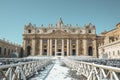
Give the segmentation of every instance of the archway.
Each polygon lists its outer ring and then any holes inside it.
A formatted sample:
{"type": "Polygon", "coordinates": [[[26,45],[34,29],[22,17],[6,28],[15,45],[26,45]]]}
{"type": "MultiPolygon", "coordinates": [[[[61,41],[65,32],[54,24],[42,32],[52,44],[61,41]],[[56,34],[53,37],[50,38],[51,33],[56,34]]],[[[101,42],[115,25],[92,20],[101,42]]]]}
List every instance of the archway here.
{"type": "Polygon", "coordinates": [[[76,50],[74,48],[72,51],[72,55],[75,56],[76,54],[76,50]]]}
{"type": "Polygon", "coordinates": [[[89,46],[88,50],[88,54],[89,56],[93,56],[93,50],[91,46],[89,46]]]}
{"type": "Polygon", "coordinates": [[[27,48],[27,56],[31,55],[31,47],[29,45],[27,48]]]}
{"type": "Polygon", "coordinates": [[[47,49],[45,49],[44,48],[42,56],[43,55],[47,55],[47,49]]]}

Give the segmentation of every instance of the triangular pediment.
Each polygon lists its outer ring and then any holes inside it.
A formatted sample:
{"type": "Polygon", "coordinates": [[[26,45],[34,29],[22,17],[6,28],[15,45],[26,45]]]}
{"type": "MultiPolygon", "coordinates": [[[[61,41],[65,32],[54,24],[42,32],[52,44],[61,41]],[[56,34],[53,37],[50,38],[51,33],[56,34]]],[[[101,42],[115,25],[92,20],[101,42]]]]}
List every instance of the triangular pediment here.
{"type": "Polygon", "coordinates": [[[59,36],[57,37],[62,36],[66,36],[70,34],[66,32],[61,30],[57,30],[55,31],[51,33],[50,32],[50,36],[59,36]]]}

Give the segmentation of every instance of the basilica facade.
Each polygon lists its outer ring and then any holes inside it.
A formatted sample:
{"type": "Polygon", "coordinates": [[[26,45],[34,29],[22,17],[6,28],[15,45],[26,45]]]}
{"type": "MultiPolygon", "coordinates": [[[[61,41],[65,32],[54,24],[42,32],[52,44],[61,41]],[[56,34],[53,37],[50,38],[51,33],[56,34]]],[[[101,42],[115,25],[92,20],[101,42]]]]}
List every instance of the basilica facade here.
{"type": "Polygon", "coordinates": [[[76,56],[84,55],[87,56],[97,56],[97,39],[95,26],[91,24],[92,23],[82,26],[84,27],[79,27],[78,25],[74,26],[67,24],[66,26],[63,22],[61,18],[60,18],[56,25],[49,24],[46,28],[44,25],[39,26],[41,27],[35,27],[37,26],[33,25],[30,23],[24,27],[23,42],[23,46],[24,52],[26,56],[32,55],[33,56],[37,55],[44,56],[76,56]]]}

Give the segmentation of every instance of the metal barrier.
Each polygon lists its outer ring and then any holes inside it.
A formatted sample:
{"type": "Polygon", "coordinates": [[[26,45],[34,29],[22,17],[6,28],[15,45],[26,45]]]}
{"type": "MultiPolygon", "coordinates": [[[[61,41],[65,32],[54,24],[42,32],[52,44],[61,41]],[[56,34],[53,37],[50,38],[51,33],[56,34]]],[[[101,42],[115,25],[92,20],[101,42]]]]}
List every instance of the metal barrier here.
{"type": "Polygon", "coordinates": [[[52,62],[52,60],[50,59],[36,59],[35,61],[23,62],[13,64],[5,65],[1,65],[0,68],[0,80],[27,80],[27,78],[28,78],[34,74],[35,74],[37,70],[39,70],[43,68],[52,62]]]}
{"type": "Polygon", "coordinates": [[[64,59],[64,63],[69,67],[77,72],[77,74],[85,76],[87,80],[120,80],[120,68],[119,68],[108,66],[101,65],[92,63],[79,61],[68,59],[64,59]]]}

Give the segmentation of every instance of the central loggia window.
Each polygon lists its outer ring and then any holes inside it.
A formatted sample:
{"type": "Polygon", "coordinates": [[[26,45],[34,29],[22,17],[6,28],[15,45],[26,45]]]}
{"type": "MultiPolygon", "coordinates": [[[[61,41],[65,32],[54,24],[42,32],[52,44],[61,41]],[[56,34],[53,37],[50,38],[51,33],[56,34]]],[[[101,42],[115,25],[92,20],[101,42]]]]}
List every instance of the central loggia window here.
{"type": "Polygon", "coordinates": [[[31,33],[31,30],[29,28],[28,33],[31,33]]]}
{"type": "Polygon", "coordinates": [[[88,30],[88,33],[91,33],[91,30],[88,30]]]}

